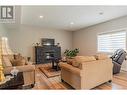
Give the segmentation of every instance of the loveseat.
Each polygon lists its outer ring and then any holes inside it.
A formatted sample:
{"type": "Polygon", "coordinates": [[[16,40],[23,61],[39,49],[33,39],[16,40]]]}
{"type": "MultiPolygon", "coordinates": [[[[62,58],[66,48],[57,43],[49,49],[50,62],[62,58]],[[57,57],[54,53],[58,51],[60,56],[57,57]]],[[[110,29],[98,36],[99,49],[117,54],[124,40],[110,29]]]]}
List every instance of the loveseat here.
{"type": "Polygon", "coordinates": [[[19,72],[23,72],[24,84],[24,86],[32,86],[33,87],[35,83],[35,66],[28,63],[21,55],[17,55],[16,57],[19,57],[15,59],[13,55],[4,55],[6,56],[2,56],[2,61],[4,69],[4,74],[10,74],[10,73],[13,68],[13,67],[17,67],[15,68],[19,70],[19,72]]]}
{"type": "Polygon", "coordinates": [[[77,57],[73,58],[73,62],[71,59],[71,63],[69,60],[67,63],[62,63],[62,61],[60,65],[61,69],[61,80],[67,83],[73,87],[73,88],[78,89],[91,89],[104,83],[110,81],[111,83],[112,77],[112,69],[113,67],[112,60],[105,55],[99,54],[95,56],[75,56],[77,57]]]}

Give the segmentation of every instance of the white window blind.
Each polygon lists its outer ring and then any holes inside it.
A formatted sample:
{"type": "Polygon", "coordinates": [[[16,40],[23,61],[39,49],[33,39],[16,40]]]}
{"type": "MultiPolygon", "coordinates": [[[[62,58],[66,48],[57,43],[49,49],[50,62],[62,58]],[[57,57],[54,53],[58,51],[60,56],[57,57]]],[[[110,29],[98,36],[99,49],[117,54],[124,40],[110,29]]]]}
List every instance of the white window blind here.
{"type": "Polygon", "coordinates": [[[118,49],[124,49],[125,51],[126,47],[126,32],[124,29],[123,31],[106,33],[100,34],[98,36],[98,51],[101,52],[113,52],[118,49]]]}

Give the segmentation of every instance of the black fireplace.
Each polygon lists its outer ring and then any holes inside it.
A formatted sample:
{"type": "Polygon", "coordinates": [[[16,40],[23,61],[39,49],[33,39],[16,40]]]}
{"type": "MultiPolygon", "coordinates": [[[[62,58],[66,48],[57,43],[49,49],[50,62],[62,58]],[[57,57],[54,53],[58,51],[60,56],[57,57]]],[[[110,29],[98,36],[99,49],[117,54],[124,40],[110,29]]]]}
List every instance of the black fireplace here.
{"type": "Polygon", "coordinates": [[[49,59],[53,58],[55,54],[54,55],[55,51],[54,52],[52,51],[48,51],[46,52],[45,53],[45,59],[49,60],[49,59]]]}
{"type": "Polygon", "coordinates": [[[35,46],[35,58],[36,64],[40,64],[49,63],[52,61],[50,60],[48,59],[55,58],[61,58],[61,47],[59,47],[55,45],[54,44],[54,39],[44,39],[43,37],[42,42],[42,46],[35,46]]]}

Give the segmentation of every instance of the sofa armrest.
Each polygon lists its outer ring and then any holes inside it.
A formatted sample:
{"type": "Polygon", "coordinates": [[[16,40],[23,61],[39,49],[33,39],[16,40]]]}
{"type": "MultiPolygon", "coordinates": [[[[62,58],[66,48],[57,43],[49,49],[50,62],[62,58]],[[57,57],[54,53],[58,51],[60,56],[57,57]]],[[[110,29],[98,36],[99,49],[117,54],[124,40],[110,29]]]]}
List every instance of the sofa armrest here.
{"type": "Polygon", "coordinates": [[[105,59],[103,60],[99,60],[86,62],[80,64],[79,68],[83,70],[88,67],[90,66],[94,66],[95,64],[95,67],[99,66],[101,63],[103,67],[105,65],[111,68],[113,68],[112,60],[110,59],[105,59]]]}
{"type": "Polygon", "coordinates": [[[92,61],[83,63],[82,62],[80,67],[81,71],[81,77],[83,75],[87,75],[91,74],[92,75],[101,74],[101,72],[105,72],[111,75],[112,76],[113,71],[113,67],[112,60],[110,59],[103,59],[105,60],[100,60],[92,61]]]}
{"type": "MultiPolygon", "coordinates": [[[[15,66],[19,71],[20,72],[25,72],[34,71],[35,70],[35,66],[33,65],[25,65],[23,66],[15,66]]],[[[4,74],[10,74],[10,73],[13,68],[14,67],[7,67],[5,68],[4,69],[4,74]]]]}
{"type": "Polygon", "coordinates": [[[65,63],[62,63],[60,64],[61,70],[63,70],[61,69],[66,70],[74,74],[80,75],[80,69],[73,66],[69,64],[65,63]]]}
{"type": "Polygon", "coordinates": [[[120,72],[121,66],[120,64],[114,61],[113,62],[113,74],[116,74],[120,72]]]}

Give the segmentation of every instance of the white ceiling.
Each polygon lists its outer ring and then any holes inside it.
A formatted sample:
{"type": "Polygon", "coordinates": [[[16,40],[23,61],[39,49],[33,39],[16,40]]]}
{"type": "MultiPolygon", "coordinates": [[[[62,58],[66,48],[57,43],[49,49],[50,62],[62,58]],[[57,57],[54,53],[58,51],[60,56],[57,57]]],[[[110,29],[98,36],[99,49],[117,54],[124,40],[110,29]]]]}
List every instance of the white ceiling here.
{"type": "Polygon", "coordinates": [[[39,26],[45,28],[52,28],[65,30],[70,31],[75,31],[80,29],[83,28],[96,24],[107,21],[113,19],[123,16],[127,15],[127,6],[22,6],[21,9],[21,13],[20,24],[30,25],[35,26],[39,26]],[[40,19],[39,16],[42,15],[45,17],[42,19],[40,19]],[[74,22],[73,26],[72,24],[71,26],[70,22],[74,22]],[[101,12],[103,12],[103,15],[98,14],[101,12]]]}

